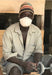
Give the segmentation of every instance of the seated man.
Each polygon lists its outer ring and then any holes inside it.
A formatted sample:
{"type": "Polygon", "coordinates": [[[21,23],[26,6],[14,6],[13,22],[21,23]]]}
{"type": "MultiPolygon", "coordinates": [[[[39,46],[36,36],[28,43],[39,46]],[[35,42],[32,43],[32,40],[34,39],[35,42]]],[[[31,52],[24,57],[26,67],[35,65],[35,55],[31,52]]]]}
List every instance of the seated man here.
{"type": "Polygon", "coordinates": [[[3,36],[3,55],[6,62],[7,62],[5,66],[7,71],[7,74],[10,75],[23,75],[23,73],[28,73],[33,72],[31,71],[37,72],[36,68],[33,68],[34,65],[36,67],[38,62],[39,62],[42,56],[43,51],[42,50],[42,40],[41,33],[40,29],[36,26],[32,24],[32,22],[34,15],[34,11],[32,5],[29,3],[23,3],[20,8],[19,15],[19,22],[14,24],[9,27],[8,27],[3,36]]]}

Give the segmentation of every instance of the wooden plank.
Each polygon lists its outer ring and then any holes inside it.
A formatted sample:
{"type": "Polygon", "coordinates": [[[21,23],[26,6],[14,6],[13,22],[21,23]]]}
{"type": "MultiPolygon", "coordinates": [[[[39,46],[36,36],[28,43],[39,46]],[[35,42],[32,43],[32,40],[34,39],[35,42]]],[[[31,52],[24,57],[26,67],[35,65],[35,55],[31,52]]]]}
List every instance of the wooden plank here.
{"type": "Polygon", "coordinates": [[[44,39],[44,30],[41,30],[42,40],[42,49],[44,52],[44,43],[43,45],[44,39]]]}
{"type": "Polygon", "coordinates": [[[2,52],[2,40],[3,34],[5,30],[0,30],[0,59],[1,59],[3,55],[2,52]]]}
{"type": "Polygon", "coordinates": [[[34,8],[35,14],[39,15],[43,15],[44,13],[45,4],[45,0],[1,0],[0,3],[0,13],[19,13],[20,5],[25,2],[27,2],[31,3],[34,8]]]}
{"type": "Polygon", "coordinates": [[[2,44],[2,38],[5,31],[6,30],[0,30],[0,47],[2,44]]]}
{"type": "Polygon", "coordinates": [[[0,75],[4,75],[3,74],[0,66],[0,75]]]}
{"type": "Polygon", "coordinates": [[[1,59],[3,55],[2,51],[2,47],[0,47],[0,59],[1,59]]]}

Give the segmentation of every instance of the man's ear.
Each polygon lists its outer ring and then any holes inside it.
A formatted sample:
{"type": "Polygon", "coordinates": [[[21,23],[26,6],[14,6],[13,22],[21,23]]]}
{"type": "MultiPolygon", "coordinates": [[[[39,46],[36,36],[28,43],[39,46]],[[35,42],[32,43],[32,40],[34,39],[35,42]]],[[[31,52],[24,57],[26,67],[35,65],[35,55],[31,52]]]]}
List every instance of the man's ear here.
{"type": "Polygon", "coordinates": [[[33,21],[34,18],[34,13],[32,19],[33,21]]]}

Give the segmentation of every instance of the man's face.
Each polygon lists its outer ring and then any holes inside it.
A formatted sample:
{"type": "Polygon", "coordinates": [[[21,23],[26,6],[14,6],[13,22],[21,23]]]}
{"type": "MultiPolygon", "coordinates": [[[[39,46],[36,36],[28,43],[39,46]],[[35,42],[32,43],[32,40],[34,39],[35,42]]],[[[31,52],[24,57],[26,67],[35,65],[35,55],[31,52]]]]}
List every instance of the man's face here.
{"type": "Polygon", "coordinates": [[[22,13],[18,16],[20,16],[19,20],[21,25],[24,27],[29,27],[31,24],[33,19],[33,15],[32,12],[28,12],[30,11],[26,12],[28,11],[22,13]]]}
{"type": "Polygon", "coordinates": [[[20,18],[29,17],[31,19],[33,19],[34,15],[33,17],[33,13],[32,13],[28,11],[29,12],[24,12],[20,14],[20,18]]]}

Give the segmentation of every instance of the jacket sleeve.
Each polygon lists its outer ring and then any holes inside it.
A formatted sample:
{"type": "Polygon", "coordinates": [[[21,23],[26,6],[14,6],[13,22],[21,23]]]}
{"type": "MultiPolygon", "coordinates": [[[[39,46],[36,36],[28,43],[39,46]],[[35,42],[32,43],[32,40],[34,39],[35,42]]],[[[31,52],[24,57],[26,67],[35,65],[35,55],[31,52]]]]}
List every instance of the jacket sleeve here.
{"type": "Polygon", "coordinates": [[[14,53],[11,52],[12,48],[12,35],[10,31],[11,30],[6,30],[3,36],[3,55],[5,60],[9,59],[10,57],[17,56],[17,53],[16,52],[14,53]]]}
{"type": "Polygon", "coordinates": [[[36,46],[34,53],[43,53],[42,46],[42,41],[41,30],[38,30],[37,35],[36,46]]]}

